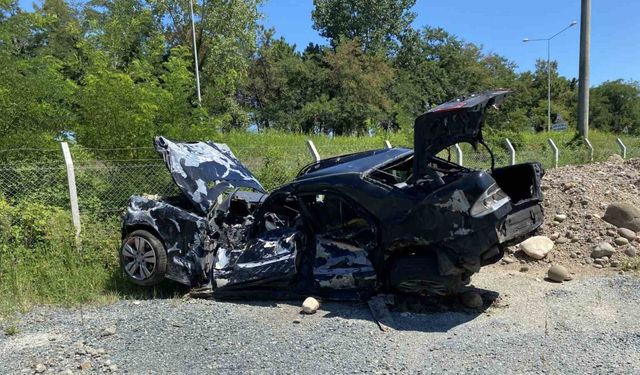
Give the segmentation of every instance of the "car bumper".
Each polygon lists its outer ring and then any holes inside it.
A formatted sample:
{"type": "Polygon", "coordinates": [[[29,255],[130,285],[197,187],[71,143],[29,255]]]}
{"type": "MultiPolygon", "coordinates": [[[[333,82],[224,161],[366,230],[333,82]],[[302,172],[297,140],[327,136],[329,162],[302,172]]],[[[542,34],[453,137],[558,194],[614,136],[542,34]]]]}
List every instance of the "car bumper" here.
{"type": "Polygon", "coordinates": [[[496,229],[498,237],[499,243],[503,244],[528,234],[542,225],[543,221],[543,211],[541,203],[537,202],[524,206],[514,207],[508,215],[502,220],[498,224],[496,229]]]}

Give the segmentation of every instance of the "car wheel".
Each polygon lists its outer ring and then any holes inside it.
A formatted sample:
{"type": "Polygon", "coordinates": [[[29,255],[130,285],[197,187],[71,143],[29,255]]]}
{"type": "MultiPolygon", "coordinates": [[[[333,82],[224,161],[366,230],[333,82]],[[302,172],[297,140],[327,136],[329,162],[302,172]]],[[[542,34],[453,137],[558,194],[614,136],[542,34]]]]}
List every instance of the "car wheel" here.
{"type": "Polygon", "coordinates": [[[167,267],[167,253],[162,243],[157,237],[145,230],[136,230],[127,235],[122,244],[120,251],[120,260],[121,266],[129,280],[138,285],[145,286],[149,286],[156,285],[164,279],[167,267]]]}
{"type": "Polygon", "coordinates": [[[437,258],[435,254],[420,255],[414,254],[409,254],[396,259],[392,264],[389,273],[389,281],[392,288],[399,293],[414,294],[421,294],[442,296],[456,294],[463,284],[462,275],[452,275],[444,276],[440,275],[438,268],[437,258]]]}

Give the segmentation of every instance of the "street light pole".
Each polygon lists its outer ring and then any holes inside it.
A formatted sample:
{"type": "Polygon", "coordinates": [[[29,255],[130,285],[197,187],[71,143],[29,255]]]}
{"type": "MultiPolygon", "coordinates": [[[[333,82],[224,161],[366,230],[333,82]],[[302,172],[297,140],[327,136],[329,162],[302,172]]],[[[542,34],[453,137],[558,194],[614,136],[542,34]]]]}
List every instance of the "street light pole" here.
{"type": "Polygon", "coordinates": [[[547,126],[547,132],[551,132],[551,77],[550,54],[550,43],[551,39],[550,39],[548,40],[547,41],[547,60],[548,82],[548,93],[547,97],[548,101],[548,105],[547,126]]]}
{"type": "Polygon", "coordinates": [[[527,38],[523,39],[523,42],[547,41],[547,61],[548,83],[547,97],[548,101],[547,126],[547,131],[550,132],[551,130],[551,77],[550,54],[550,44],[552,39],[569,28],[577,24],[577,21],[572,21],[570,24],[552,36],[548,38],[544,38],[532,39],[527,38]]]}
{"type": "Polygon", "coordinates": [[[193,0],[189,0],[190,9],[191,23],[192,27],[193,47],[194,60],[196,80],[197,95],[198,101],[198,105],[201,105],[201,93],[200,86],[199,69],[196,39],[195,24],[194,19],[193,4],[193,0]]]}

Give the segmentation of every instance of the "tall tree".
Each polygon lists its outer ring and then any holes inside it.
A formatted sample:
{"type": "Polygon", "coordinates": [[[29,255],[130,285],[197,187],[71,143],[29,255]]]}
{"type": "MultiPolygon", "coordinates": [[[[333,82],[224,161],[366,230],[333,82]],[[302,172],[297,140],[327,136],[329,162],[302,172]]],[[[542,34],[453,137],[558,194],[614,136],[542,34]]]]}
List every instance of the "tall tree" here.
{"type": "MultiPolygon", "coordinates": [[[[251,57],[256,49],[256,29],[259,16],[258,6],[263,0],[212,0],[200,2],[194,0],[193,4],[196,17],[196,41],[201,77],[204,104],[212,114],[226,115],[226,123],[236,127],[247,125],[248,118],[239,106],[236,96],[240,87],[246,79],[251,57]]],[[[189,5],[189,0],[154,0],[152,3],[156,17],[162,20],[166,38],[171,46],[193,46],[189,5]]]]}
{"type": "Polygon", "coordinates": [[[72,109],[72,100],[77,89],[76,85],[64,76],[64,64],[62,60],[64,48],[58,49],[58,57],[54,56],[51,49],[43,41],[43,36],[47,34],[47,27],[55,21],[54,16],[49,13],[21,11],[16,2],[0,2],[0,114],[0,131],[3,135],[1,140],[4,147],[13,148],[28,145],[36,147],[45,140],[50,140],[60,127],[74,124],[76,116],[72,109]]]}
{"type": "Polygon", "coordinates": [[[393,71],[383,58],[366,54],[360,46],[360,42],[356,39],[340,41],[335,50],[327,52],[324,59],[327,69],[326,80],[327,84],[326,93],[314,101],[307,104],[303,109],[305,122],[304,129],[308,131],[331,132],[337,135],[348,134],[364,134],[379,127],[388,128],[395,128],[392,110],[392,102],[387,95],[393,78],[393,71]]]}
{"type": "Polygon", "coordinates": [[[159,20],[155,19],[149,7],[143,2],[139,0],[90,0],[85,7],[85,14],[89,37],[86,47],[95,50],[99,50],[105,54],[111,67],[123,71],[131,70],[133,61],[156,60],[152,62],[158,63],[164,51],[163,40],[160,30],[159,20]]]}
{"type": "Polygon", "coordinates": [[[293,130],[295,120],[290,116],[300,109],[304,99],[300,96],[305,84],[296,78],[304,74],[304,64],[301,56],[295,50],[295,46],[290,45],[283,39],[273,39],[274,29],[262,29],[260,35],[260,45],[249,71],[248,90],[249,103],[252,108],[253,120],[259,129],[274,128],[284,130],[293,130]]]}
{"type": "Polygon", "coordinates": [[[636,81],[625,82],[621,80],[605,82],[591,90],[591,94],[590,117],[594,127],[608,131],[640,134],[640,83],[636,81]]]}
{"type": "Polygon", "coordinates": [[[314,23],[314,29],[318,30],[322,36],[328,38],[333,46],[337,45],[340,38],[354,39],[358,38],[365,52],[379,52],[390,53],[396,45],[398,40],[409,28],[416,15],[410,10],[417,0],[381,0],[377,1],[363,0],[314,0],[315,9],[311,12],[314,23]]]}

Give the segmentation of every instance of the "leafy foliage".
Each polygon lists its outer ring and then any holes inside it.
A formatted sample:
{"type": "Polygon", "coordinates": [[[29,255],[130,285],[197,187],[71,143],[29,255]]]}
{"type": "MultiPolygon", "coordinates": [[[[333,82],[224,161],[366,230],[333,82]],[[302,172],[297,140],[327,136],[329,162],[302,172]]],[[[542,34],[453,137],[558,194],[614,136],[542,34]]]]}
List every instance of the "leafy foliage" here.
{"type": "Polygon", "coordinates": [[[415,4],[416,0],[380,0],[376,1],[360,0],[314,0],[314,8],[312,15],[314,22],[314,27],[323,36],[330,39],[332,45],[337,46],[342,39],[356,39],[366,52],[390,53],[397,45],[397,41],[410,27],[411,22],[415,19],[415,14],[409,10],[415,4]]]}
{"type": "Polygon", "coordinates": [[[600,128],[613,132],[638,133],[638,125],[640,122],[640,83],[632,81],[627,83],[621,80],[605,82],[591,91],[590,108],[590,115],[593,122],[599,125],[600,128]]]}
{"type": "MultiPolygon", "coordinates": [[[[440,28],[412,29],[414,0],[316,0],[312,16],[315,28],[330,41],[330,46],[309,45],[303,51],[259,25],[258,0],[194,2],[195,29],[203,102],[198,104],[194,86],[193,41],[188,1],[93,0],[74,4],[65,0],[44,0],[30,12],[23,11],[15,0],[5,0],[0,5],[0,128],[3,134],[0,148],[31,147],[53,147],[51,139],[61,130],[75,131],[82,146],[103,148],[148,146],[152,135],[163,134],[177,138],[212,138],[231,130],[269,130],[336,135],[367,134],[399,131],[410,135],[413,119],[433,105],[469,93],[497,87],[512,88],[515,94],[500,112],[491,115],[487,125],[498,131],[516,132],[546,129],[547,117],[547,72],[551,71],[552,118],[561,118],[573,127],[576,123],[577,81],[557,74],[557,63],[538,61],[535,71],[516,73],[514,62],[465,41],[440,28]]],[[[640,133],[638,83],[618,80],[604,83],[592,91],[591,120],[594,128],[632,134],[640,133]]]]}

